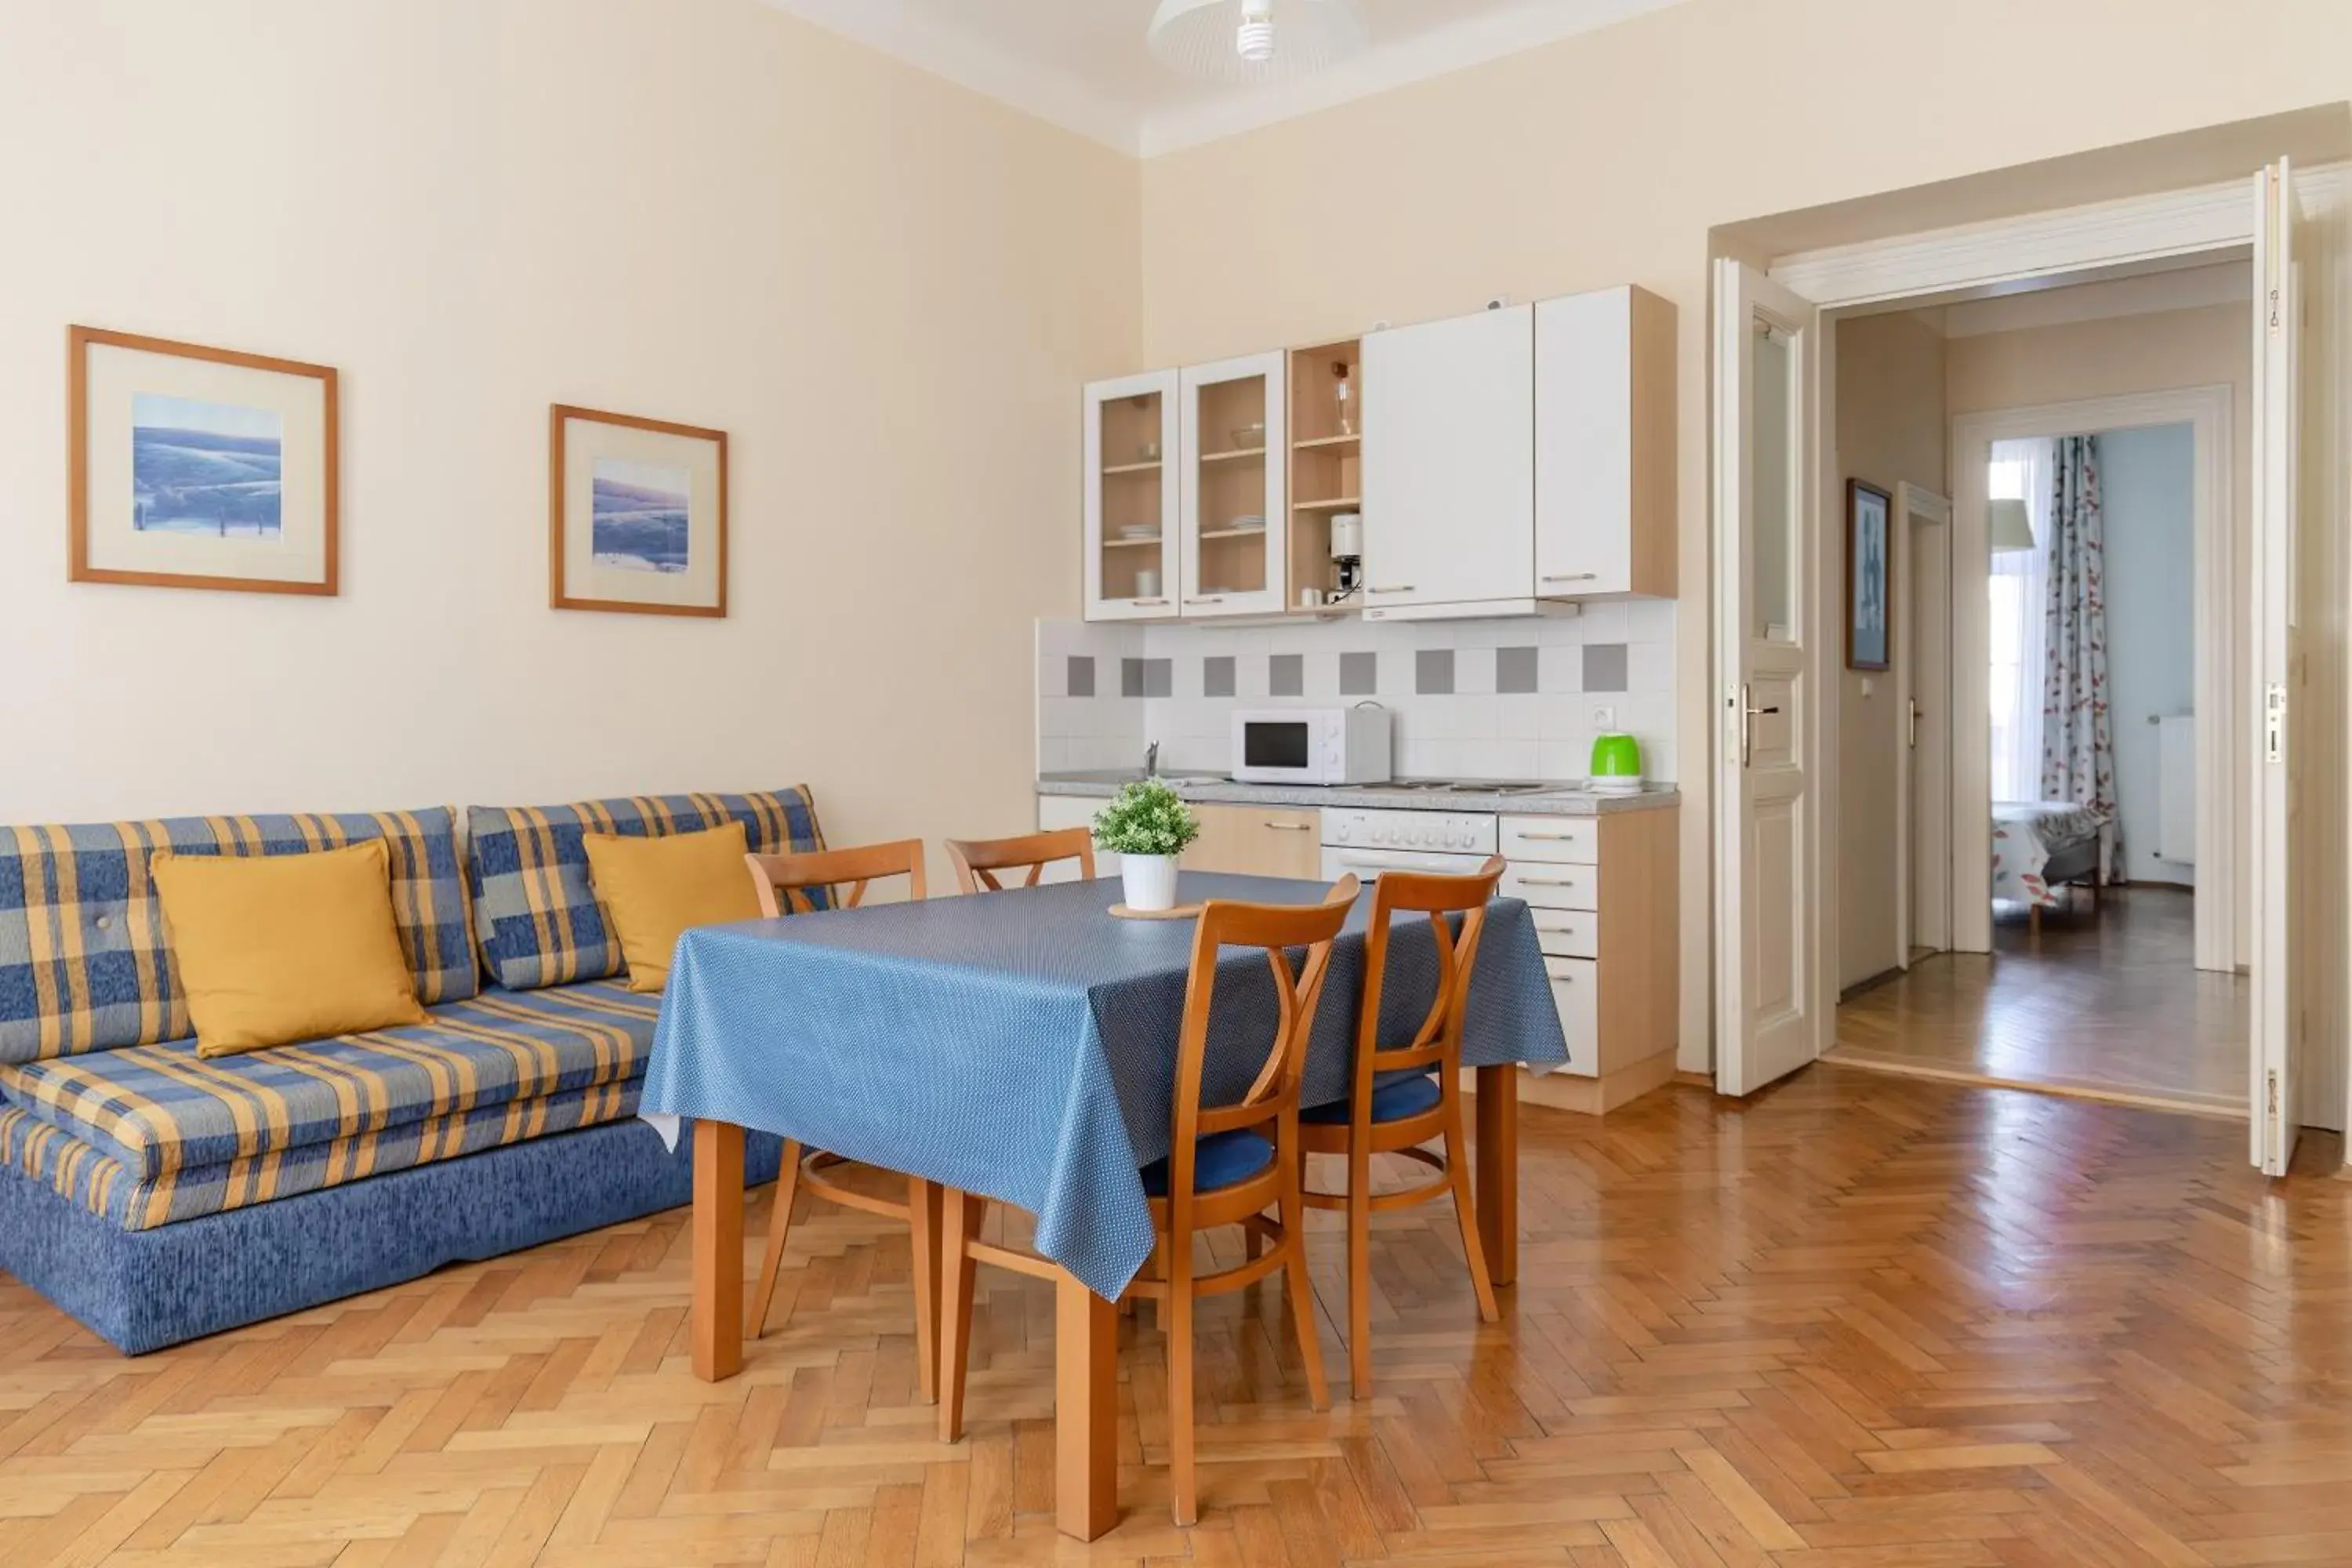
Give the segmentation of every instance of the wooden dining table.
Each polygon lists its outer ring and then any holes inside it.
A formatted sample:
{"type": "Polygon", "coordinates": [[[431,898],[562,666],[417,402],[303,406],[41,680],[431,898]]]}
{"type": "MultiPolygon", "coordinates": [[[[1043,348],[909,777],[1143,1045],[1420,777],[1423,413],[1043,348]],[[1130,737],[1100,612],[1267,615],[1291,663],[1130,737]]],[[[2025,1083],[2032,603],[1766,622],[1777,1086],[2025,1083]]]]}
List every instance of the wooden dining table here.
{"type": "MultiPolygon", "coordinates": [[[[692,1359],[697,1375],[713,1382],[736,1375],[744,1360],[744,1137],[750,1128],[910,1177],[919,1357],[925,1395],[936,1394],[941,1194],[982,1194],[1035,1215],[1035,1250],[1056,1266],[1056,1517],[1065,1534],[1093,1541],[1117,1522],[1117,1300],[1150,1252],[1150,1220],[1139,1170],[1168,1153],[1173,1056],[1190,955],[1192,923],[1125,921],[1108,914],[1118,884],[1109,879],[804,915],[687,932],[675,958],[640,1107],[651,1121],[690,1126],[694,1173],[692,1359]]],[[[1491,911],[1469,995],[1464,1062],[1475,1069],[1475,1219],[1496,1285],[1517,1278],[1517,1064],[1563,1061],[1567,1053],[1526,905],[1504,899],[1491,911]]],[[[1366,893],[1339,940],[1308,1049],[1302,1100],[1312,1106],[1347,1097],[1360,986],[1366,893]]],[[[1266,968],[1239,956],[1219,977],[1204,1100],[1247,1086],[1272,1037],[1272,996],[1254,997],[1266,968]]],[[[1323,883],[1188,873],[1181,896],[1300,904],[1320,900],[1323,883]]],[[[1424,974],[1409,939],[1392,944],[1383,1016],[1416,1017],[1435,993],[1434,945],[1424,974]]]]}

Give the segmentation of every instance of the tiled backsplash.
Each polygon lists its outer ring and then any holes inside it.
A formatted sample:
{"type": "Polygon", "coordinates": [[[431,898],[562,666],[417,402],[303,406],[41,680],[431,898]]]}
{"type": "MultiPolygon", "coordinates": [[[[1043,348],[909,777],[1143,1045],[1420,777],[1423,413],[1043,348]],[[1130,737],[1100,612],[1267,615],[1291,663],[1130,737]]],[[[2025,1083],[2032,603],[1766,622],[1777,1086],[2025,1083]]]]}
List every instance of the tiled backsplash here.
{"type": "Polygon", "coordinates": [[[1396,712],[1396,769],[1400,775],[1580,779],[1588,773],[1591,737],[1605,727],[1629,731],[1641,741],[1650,778],[1674,780],[1674,602],[1646,600],[1588,605],[1580,616],[1491,621],[1363,623],[1358,619],[1243,630],[1194,626],[1136,626],[1048,620],[1038,623],[1039,767],[1045,771],[1139,766],[1148,742],[1159,742],[1162,768],[1223,771],[1231,765],[1230,714],[1236,708],[1374,699],[1396,712]]]}

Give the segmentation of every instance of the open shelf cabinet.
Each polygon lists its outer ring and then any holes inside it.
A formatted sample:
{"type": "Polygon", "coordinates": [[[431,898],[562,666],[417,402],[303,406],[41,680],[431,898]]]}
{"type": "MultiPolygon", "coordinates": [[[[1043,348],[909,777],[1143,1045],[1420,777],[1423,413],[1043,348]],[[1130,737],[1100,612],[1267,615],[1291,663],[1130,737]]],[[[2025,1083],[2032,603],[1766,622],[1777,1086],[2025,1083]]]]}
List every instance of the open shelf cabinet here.
{"type": "Polygon", "coordinates": [[[1360,342],[1352,339],[1294,350],[1290,355],[1290,512],[1286,607],[1298,607],[1303,590],[1312,589],[1326,599],[1337,589],[1336,571],[1330,557],[1331,518],[1359,509],[1361,491],[1360,342]]]}

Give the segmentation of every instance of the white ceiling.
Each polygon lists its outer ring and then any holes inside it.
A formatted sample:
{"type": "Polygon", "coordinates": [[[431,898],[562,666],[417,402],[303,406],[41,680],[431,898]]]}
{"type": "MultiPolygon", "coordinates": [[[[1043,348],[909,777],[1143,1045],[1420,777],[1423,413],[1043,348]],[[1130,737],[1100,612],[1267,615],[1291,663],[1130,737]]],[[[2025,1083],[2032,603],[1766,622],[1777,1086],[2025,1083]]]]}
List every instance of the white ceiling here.
{"type": "Polygon", "coordinates": [[[1226,87],[1180,77],[1151,58],[1144,37],[1158,0],[769,0],[770,4],[1055,123],[1130,153],[1150,157],[1593,29],[1683,0],[1363,0],[1374,40],[1368,54],[1316,78],[1253,88],[1226,87]]]}

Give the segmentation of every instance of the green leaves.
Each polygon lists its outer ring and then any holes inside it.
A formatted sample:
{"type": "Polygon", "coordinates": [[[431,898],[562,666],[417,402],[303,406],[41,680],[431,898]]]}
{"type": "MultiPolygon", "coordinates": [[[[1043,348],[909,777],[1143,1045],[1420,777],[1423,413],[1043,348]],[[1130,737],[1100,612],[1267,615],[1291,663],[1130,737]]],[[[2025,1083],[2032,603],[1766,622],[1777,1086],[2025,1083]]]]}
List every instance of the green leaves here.
{"type": "Polygon", "coordinates": [[[1101,848],[1122,855],[1175,856],[1198,838],[1201,829],[1198,819],[1173,788],[1159,779],[1149,779],[1124,785],[1118,795],[1093,820],[1093,832],[1101,848]]]}

